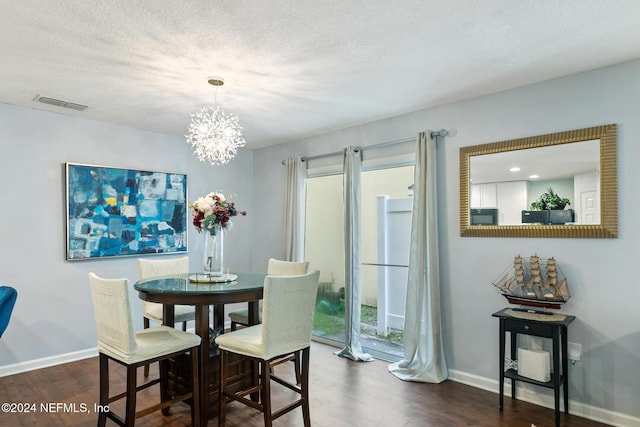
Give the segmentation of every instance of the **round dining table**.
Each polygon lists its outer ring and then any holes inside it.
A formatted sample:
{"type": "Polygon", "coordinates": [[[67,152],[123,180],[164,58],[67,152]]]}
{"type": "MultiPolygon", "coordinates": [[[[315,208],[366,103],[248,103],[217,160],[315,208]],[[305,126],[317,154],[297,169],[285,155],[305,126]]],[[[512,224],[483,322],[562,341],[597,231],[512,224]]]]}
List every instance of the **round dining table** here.
{"type": "Polygon", "coordinates": [[[263,296],[263,285],[266,274],[258,273],[227,273],[222,277],[215,277],[211,278],[202,273],[191,273],[186,274],[157,277],[138,281],[134,285],[134,289],[138,291],[141,300],[163,304],[163,324],[173,327],[175,322],[174,305],[193,305],[195,309],[195,333],[201,337],[199,364],[199,379],[201,410],[200,420],[206,426],[210,404],[210,388],[217,389],[218,384],[210,384],[210,370],[213,369],[211,358],[216,357],[214,353],[215,345],[210,342],[210,329],[217,334],[224,332],[224,304],[248,302],[248,315],[249,325],[258,324],[258,302],[263,296]],[[210,306],[214,306],[213,322],[210,326],[209,319],[210,306]]]}

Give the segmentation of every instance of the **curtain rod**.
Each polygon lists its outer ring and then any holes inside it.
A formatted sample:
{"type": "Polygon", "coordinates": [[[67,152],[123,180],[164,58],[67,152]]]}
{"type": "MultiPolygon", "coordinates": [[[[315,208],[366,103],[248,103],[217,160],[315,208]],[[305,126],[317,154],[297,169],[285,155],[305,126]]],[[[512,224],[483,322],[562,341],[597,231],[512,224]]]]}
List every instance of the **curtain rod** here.
{"type": "MultiPolygon", "coordinates": [[[[376,148],[380,148],[397,144],[415,141],[415,138],[411,137],[412,138],[407,138],[391,141],[381,143],[367,146],[359,146],[355,148],[356,152],[362,151],[366,149],[376,148]]],[[[322,158],[330,157],[340,155],[344,153],[343,151],[337,151],[335,152],[318,155],[302,157],[302,161],[315,160],[322,158]]]]}
{"type": "Polygon", "coordinates": [[[395,145],[403,143],[412,142],[416,140],[415,136],[410,138],[407,138],[391,141],[365,146],[356,147],[355,152],[361,151],[367,149],[383,148],[384,147],[395,145]]]}
{"type": "MultiPolygon", "coordinates": [[[[393,145],[415,141],[415,137],[410,137],[392,141],[366,146],[360,146],[355,149],[356,152],[361,151],[367,149],[376,148],[380,148],[393,145]]],[[[342,155],[343,151],[334,152],[311,156],[306,156],[301,158],[301,161],[317,160],[318,159],[342,155]]],[[[431,132],[429,137],[433,138],[449,136],[453,136],[458,132],[455,130],[440,129],[440,130],[431,132]]],[[[282,163],[284,166],[285,162],[283,159],[282,163]]]]}

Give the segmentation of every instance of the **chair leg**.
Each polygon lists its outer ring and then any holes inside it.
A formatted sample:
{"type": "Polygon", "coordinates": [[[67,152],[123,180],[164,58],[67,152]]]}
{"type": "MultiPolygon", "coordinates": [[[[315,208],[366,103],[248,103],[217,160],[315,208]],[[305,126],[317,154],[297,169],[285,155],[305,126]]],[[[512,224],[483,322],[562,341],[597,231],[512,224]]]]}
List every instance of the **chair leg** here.
{"type": "Polygon", "coordinates": [[[296,380],[296,384],[301,384],[301,363],[300,359],[301,355],[301,352],[296,352],[294,355],[293,363],[294,363],[295,374],[296,380]]]}
{"type": "MultiPolygon", "coordinates": [[[[143,327],[144,329],[148,329],[150,326],[150,322],[148,318],[144,317],[143,318],[143,327]]],[[[149,364],[145,364],[144,367],[144,376],[146,379],[149,375],[149,364]]]]}
{"type": "Polygon", "coordinates": [[[299,352],[297,355],[302,357],[302,360],[300,361],[301,369],[301,380],[300,384],[301,388],[302,408],[304,427],[311,427],[310,418],[309,391],[309,360],[310,348],[308,347],[299,352]]]}
{"type": "Polygon", "coordinates": [[[182,324],[182,331],[186,331],[187,329],[187,321],[183,321],[182,324]]]}
{"type": "Polygon", "coordinates": [[[226,382],[225,361],[226,351],[221,349],[220,348],[219,357],[219,375],[220,379],[219,384],[218,414],[218,426],[221,427],[225,426],[226,404],[226,395],[225,397],[226,382]]]}
{"type": "Polygon", "coordinates": [[[272,414],[271,399],[270,386],[271,376],[270,365],[267,360],[260,361],[261,381],[260,398],[262,406],[265,427],[271,427],[273,421],[272,414]]]}
{"type": "Polygon", "coordinates": [[[99,402],[100,408],[97,426],[100,427],[105,427],[107,415],[106,408],[108,408],[109,394],[109,376],[108,359],[106,355],[100,353],[99,356],[99,402]]]}
{"type": "Polygon", "coordinates": [[[191,349],[192,378],[192,390],[193,394],[192,401],[192,425],[195,427],[199,427],[201,423],[200,412],[200,391],[199,376],[199,347],[195,347],[191,349]]]}
{"type": "Polygon", "coordinates": [[[235,331],[237,328],[237,323],[233,321],[231,321],[230,331],[231,329],[231,331],[235,331]]]}
{"type": "MultiPolygon", "coordinates": [[[[160,359],[161,366],[159,382],[160,386],[161,402],[143,409],[138,413],[136,412],[138,387],[137,382],[137,364],[128,365],[123,362],[119,362],[126,367],[126,391],[114,397],[110,397],[109,370],[109,357],[99,352],[99,390],[98,427],[105,427],[106,419],[109,418],[123,427],[133,427],[137,417],[144,416],[161,408],[163,414],[167,415],[169,406],[180,401],[191,404],[191,419],[193,426],[200,426],[202,418],[200,411],[199,354],[198,347],[190,348],[191,356],[192,376],[191,380],[193,387],[192,393],[187,393],[171,397],[167,391],[168,381],[168,358],[160,359]],[[110,399],[118,400],[124,397],[124,417],[112,413],[109,408],[110,399]]],[[[141,389],[157,383],[157,379],[141,386],[141,389]]]]}
{"type": "Polygon", "coordinates": [[[128,427],[133,427],[135,423],[136,413],[136,380],[137,368],[134,366],[127,366],[127,387],[126,406],[125,425],[128,427]]]}

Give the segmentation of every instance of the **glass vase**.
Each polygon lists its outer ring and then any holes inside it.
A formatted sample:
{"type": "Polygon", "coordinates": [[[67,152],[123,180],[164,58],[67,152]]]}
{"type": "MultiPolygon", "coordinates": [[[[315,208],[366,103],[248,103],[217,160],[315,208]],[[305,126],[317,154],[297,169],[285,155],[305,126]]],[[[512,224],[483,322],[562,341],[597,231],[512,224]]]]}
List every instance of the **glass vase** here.
{"type": "Polygon", "coordinates": [[[203,230],[204,240],[204,258],[203,260],[204,272],[212,276],[223,276],[223,266],[224,232],[221,226],[215,225],[211,231],[207,230],[203,230]]]}

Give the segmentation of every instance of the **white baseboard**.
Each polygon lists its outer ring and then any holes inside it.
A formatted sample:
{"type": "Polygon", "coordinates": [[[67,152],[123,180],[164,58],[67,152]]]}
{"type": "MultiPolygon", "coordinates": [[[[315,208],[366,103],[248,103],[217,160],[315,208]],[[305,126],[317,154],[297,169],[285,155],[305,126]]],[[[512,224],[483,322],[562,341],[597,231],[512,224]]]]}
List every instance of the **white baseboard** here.
{"type": "Polygon", "coordinates": [[[14,364],[5,366],[0,366],[0,377],[12,375],[29,371],[53,366],[76,361],[98,356],[97,348],[92,348],[90,349],[48,357],[14,364]]]}
{"type": "MultiPolygon", "coordinates": [[[[569,413],[578,416],[600,422],[617,427],[640,427],[640,418],[588,405],[581,402],[574,401],[569,399],[569,413]]],[[[449,379],[453,381],[461,383],[492,392],[499,393],[499,385],[498,380],[490,379],[483,377],[454,370],[449,370],[449,379]]],[[[516,391],[516,399],[549,408],[554,409],[553,395],[542,394],[535,392],[538,387],[524,383],[519,382],[516,391]]],[[[504,393],[509,399],[511,395],[511,381],[506,379],[504,393]]]]}

